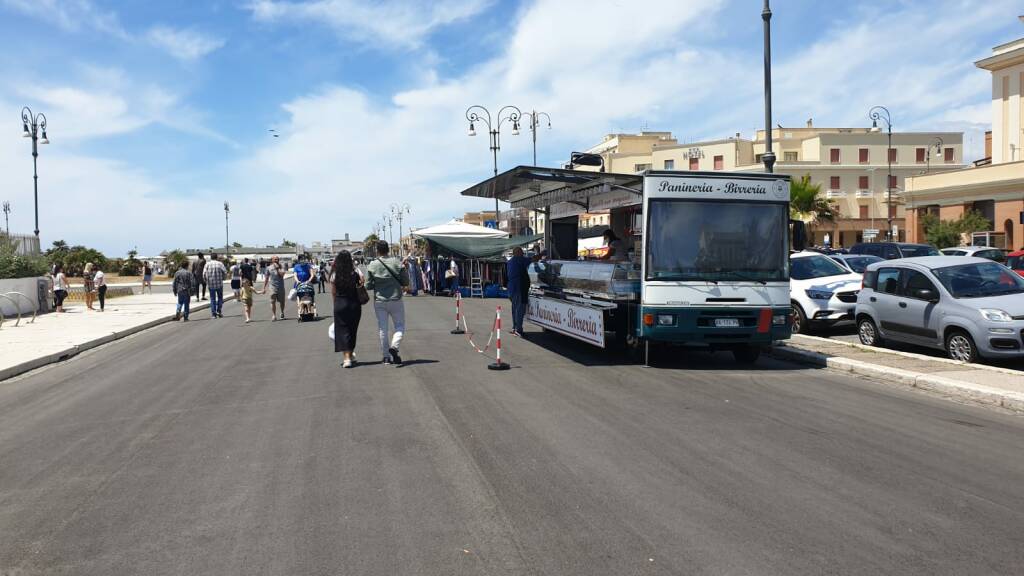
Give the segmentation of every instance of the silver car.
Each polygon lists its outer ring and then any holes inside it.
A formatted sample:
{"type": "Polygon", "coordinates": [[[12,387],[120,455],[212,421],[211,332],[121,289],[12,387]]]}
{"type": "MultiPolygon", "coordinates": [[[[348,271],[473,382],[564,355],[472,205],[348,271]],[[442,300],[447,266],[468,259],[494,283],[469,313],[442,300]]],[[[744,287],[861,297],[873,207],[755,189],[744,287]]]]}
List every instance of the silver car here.
{"type": "Polygon", "coordinates": [[[962,246],[958,247],[946,248],[941,250],[942,254],[950,256],[970,256],[983,258],[1002,263],[1006,263],[1006,252],[1002,249],[983,246],[962,246]]]}
{"type": "Polygon", "coordinates": [[[964,256],[932,256],[887,261],[870,265],[864,275],[864,286],[858,295],[855,313],[859,337],[863,344],[878,346],[889,340],[944,349],[951,359],[972,363],[980,357],[1024,357],[1024,279],[1006,267],[987,259],[964,256]]]}

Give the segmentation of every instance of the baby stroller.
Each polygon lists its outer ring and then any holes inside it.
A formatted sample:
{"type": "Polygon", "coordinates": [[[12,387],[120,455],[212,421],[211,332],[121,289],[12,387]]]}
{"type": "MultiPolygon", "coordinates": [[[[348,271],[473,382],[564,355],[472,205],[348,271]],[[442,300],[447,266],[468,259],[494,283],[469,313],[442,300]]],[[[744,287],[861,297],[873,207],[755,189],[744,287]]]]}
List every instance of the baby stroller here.
{"type": "Polygon", "coordinates": [[[299,282],[295,288],[297,308],[298,308],[298,322],[310,321],[318,319],[315,303],[315,290],[312,282],[299,282]]]}

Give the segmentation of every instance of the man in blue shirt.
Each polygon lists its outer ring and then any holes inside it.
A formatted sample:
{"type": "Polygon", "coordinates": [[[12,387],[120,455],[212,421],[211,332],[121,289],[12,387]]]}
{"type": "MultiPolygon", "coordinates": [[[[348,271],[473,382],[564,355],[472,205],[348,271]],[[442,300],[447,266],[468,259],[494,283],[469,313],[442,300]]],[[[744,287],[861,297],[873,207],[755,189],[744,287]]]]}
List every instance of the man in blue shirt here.
{"type": "Polygon", "coordinates": [[[528,268],[530,264],[530,260],[524,256],[522,248],[517,246],[513,251],[513,255],[506,264],[507,272],[508,290],[512,308],[513,326],[512,334],[516,336],[522,336],[523,330],[523,323],[526,312],[530,283],[528,268]]]}
{"type": "Polygon", "coordinates": [[[312,273],[310,264],[306,260],[305,255],[298,255],[298,263],[293,268],[297,282],[302,283],[308,282],[311,279],[312,273]]]}

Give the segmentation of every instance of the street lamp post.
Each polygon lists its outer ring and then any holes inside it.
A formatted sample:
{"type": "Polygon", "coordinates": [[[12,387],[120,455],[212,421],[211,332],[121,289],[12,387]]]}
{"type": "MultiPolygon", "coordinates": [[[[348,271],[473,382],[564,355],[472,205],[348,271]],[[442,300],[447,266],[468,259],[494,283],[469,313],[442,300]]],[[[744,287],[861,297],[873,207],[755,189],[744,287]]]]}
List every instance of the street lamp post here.
{"type": "MultiPolygon", "coordinates": [[[[475,123],[480,122],[486,124],[489,134],[489,143],[493,156],[493,168],[494,176],[498,175],[497,162],[497,154],[500,149],[500,131],[502,123],[506,121],[512,121],[512,135],[519,135],[519,124],[522,114],[519,108],[511,105],[502,107],[498,112],[496,123],[492,123],[491,113],[484,107],[477,104],[468,108],[466,112],[466,117],[469,122],[468,136],[476,136],[475,123]]],[[[498,200],[495,196],[495,224],[497,227],[500,220],[498,200]]]]}
{"type": "Polygon", "coordinates": [[[402,222],[403,224],[404,215],[410,213],[410,206],[407,204],[399,204],[395,203],[390,206],[392,215],[398,221],[400,230],[399,243],[399,257],[403,257],[403,244],[402,246],[403,229],[402,222]]]}
{"type": "Polygon", "coordinates": [[[551,130],[551,117],[545,112],[539,112],[534,110],[531,112],[523,113],[524,116],[529,116],[529,128],[531,133],[533,156],[533,166],[537,166],[537,129],[539,126],[541,116],[547,119],[547,128],[551,130]]]}
{"type": "Polygon", "coordinates": [[[387,236],[389,247],[393,244],[393,220],[391,214],[384,214],[382,218],[382,227],[387,229],[387,236]]]}
{"type": "Polygon", "coordinates": [[[229,204],[226,200],[224,203],[225,221],[225,253],[227,258],[230,259],[230,253],[229,230],[229,204]]]}
{"type": "Polygon", "coordinates": [[[9,201],[4,201],[2,207],[4,213],[5,219],[5,227],[6,233],[8,237],[10,236],[9,219],[9,214],[11,211],[11,209],[9,201]]]}
{"type": "Polygon", "coordinates": [[[21,113],[21,117],[23,122],[23,137],[31,138],[32,142],[33,169],[34,187],[35,219],[35,236],[39,238],[38,195],[38,179],[37,168],[38,144],[49,144],[46,131],[47,125],[47,121],[45,115],[41,113],[35,115],[29,107],[24,107],[21,113]],[[41,133],[41,139],[38,137],[41,133]]]}
{"type": "Polygon", "coordinates": [[[930,158],[933,147],[937,156],[938,155],[941,154],[944,144],[943,140],[939,137],[934,137],[931,143],[926,150],[926,167],[925,174],[929,173],[930,169],[930,158]]]}
{"type": "Polygon", "coordinates": [[[872,120],[871,132],[879,132],[878,121],[881,120],[885,122],[887,130],[887,156],[888,172],[886,184],[887,194],[887,218],[889,231],[888,233],[890,241],[895,241],[893,225],[892,184],[892,130],[891,115],[887,108],[880,106],[873,106],[869,112],[869,116],[872,120]]]}
{"type": "Polygon", "coordinates": [[[770,24],[772,13],[769,6],[769,0],[764,0],[764,5],[762,13],[763,25],[763,39],[764,45],[763,49],[764,61],[764,92],[766,148],[762,158],[766,173],[772,173],[775,160],[775,155],[772,149],[772,128],[771,101],[771,57],[770,24]]]}

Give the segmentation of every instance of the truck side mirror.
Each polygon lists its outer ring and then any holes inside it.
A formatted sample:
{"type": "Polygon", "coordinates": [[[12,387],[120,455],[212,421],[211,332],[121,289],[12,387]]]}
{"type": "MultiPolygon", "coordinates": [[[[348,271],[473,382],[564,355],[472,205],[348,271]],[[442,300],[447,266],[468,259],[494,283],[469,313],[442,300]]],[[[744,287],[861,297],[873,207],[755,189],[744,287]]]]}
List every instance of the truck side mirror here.
{"type": "Polygon", "coordinates": [[[807,245],[807,235],[805,223],[803,221],[795,220],[791,220],[792,230],[791,246],[794,251],[802,251],[806,249],[807,245]]]}

